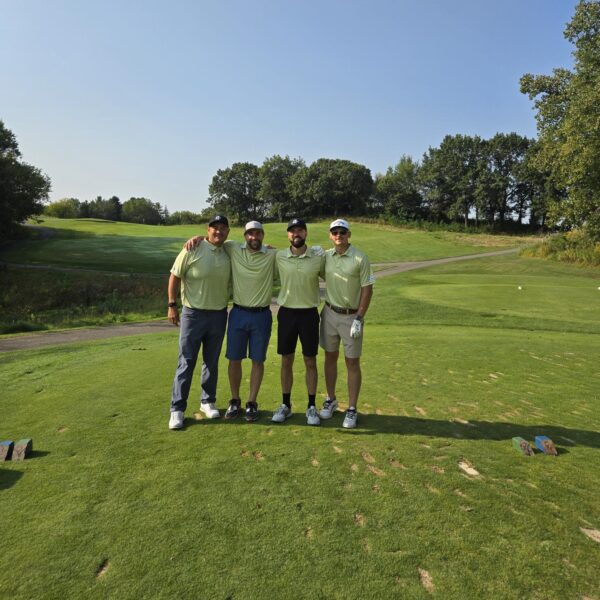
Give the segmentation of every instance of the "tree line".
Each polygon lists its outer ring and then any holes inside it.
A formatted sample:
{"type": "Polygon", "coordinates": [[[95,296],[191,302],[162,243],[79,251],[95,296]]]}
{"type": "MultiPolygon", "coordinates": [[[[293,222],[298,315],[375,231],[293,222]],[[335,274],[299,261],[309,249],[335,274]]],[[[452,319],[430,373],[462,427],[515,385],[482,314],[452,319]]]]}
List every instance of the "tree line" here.
{"type": "MultiPolygon", "coordinates": [[[[373,176],[367,167],[349,160],[321,158],[308,165],[303,159],[276,155],[265,159],[261,166],[241,161],[216,172],[209,187],[208,207],[200,213],[182,211],[170,214],[166,207],[145,198],[132,198],[121,204],[119,197],[82,201],[67,197],[46,207],[46,212],[56,216],[91,217],[151,224],[203,223],[211,212],[223,212],[239,224],[250,219],[283,221],[296,214],[308,219],[342,215],[380,217],[396,222],[412,221],[484,225],[497,231],[528,222],[531,227],[578,229],[590,240],[600,240],[600,0],[581,0],[563,34],[574,46],[574,69],[555,69],[551,75],[523,75],[520,90],[535,102],[538,136],[537,141],[512,133],[498,133],[489,139],[459,134],[446,136],[438,147],[430,147],[419,161],[405,155],[384,173],[373,176]]],[[[36,168],[22,162],[14,134],[0,122],[0,240],[14,234],[18,223],[42,211],[50,189],[50,179],[36,168]]]]}

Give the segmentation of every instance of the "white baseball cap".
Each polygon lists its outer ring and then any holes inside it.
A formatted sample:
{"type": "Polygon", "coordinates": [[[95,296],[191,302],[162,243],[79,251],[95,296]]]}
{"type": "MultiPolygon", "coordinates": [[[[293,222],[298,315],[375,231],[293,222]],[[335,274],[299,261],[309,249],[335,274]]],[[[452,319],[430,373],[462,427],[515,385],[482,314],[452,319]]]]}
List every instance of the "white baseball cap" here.
{"type": "Polygon", "coordinates": [[[333,228],[340,227],[344,228],[349,231],[350,231],[350,227],[348,222],[346,220],[342,219],[337,219],[332,222],[331,223],[329,228],[330,232],[333,228]]]}
{"type": "Polygon", "coordinates": [[[263,230],[263,227],[261,223],[257,221],[250,221],[246,223],[245,227],[244,232],[255,229],[259,230],[263,230]]]}

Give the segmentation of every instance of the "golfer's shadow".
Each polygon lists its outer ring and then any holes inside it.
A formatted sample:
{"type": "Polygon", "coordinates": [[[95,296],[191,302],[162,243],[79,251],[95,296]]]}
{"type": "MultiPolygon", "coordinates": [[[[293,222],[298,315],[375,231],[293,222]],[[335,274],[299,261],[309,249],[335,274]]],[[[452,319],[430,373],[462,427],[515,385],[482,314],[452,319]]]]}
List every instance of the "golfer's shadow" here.
{"type": "MultiPolygon", "coordinates": [[[[380,434],[419,435],[443,438],[473,440],[492,440],[501,441],[519,437],[532,441],[537,435],[545,435],[561,446],[586,446],[600,449],[600,432],[545,424],[521,424],[515,423],[472,420],[467,423],[462,423],[454,421],[397,416],[366,414],[360,414],[357,428],[353,433],[367,435],[380,434]]],[[[561,453],[567,453],[563,448],[561,453]]]]}

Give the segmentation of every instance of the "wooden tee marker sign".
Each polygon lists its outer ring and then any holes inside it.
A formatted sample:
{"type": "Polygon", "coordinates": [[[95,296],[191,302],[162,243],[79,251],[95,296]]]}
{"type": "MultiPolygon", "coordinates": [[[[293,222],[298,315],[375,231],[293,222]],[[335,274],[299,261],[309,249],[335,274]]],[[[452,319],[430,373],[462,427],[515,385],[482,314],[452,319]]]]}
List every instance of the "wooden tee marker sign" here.
{"type": "Polygon", "coordinates": [[[6,461],[11,459],[12,454],[14,446],[13,442],[9,440],[5,441],[0,441],[0,461],[6,461]]]}
{"type": "Polygon", "coordinates": [[[13,461],[21,461],[31,454],[32,448],[32,438],[26,438],[20,440],[16,442],[14,448],[12,458],[13,461]]]}

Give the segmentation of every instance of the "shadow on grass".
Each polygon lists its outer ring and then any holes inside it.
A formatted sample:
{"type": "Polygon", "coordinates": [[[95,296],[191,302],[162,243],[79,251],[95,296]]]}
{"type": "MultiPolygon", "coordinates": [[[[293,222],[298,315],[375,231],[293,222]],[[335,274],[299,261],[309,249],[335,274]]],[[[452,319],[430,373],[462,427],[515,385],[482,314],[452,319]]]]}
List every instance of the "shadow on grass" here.
{"type": "Polygon", "coordinates": [[[0,469],[0,491],[5,490],[11,487],[22,477],[23,473],[20,471],[0,469]]]}
{"type": "MultiPolygon", "coordinates": [[[[524,425],[516,423],[481,421],[473,420],[465,424],[453,421],[396,416],[365,414],[359,413],[358,427],[353,430],[344,430],[353,435],[395,434],[400,435],[420,435],[432,437],[471,440],[492,440],[497,441],[508,440],[518,436],[533,442],[535,436],[546,435],[558,445],[570,447],[581,446],[600,448],[600,431],[576,429],[547,424],[524,425]]],[[[285,427],[290,426],[308,426],[303,413],[297,413],[284,424],[272,423],[270,412],[263,411],[258,421],[248,424],[242,416],[230,421],[222,419],[199,419],[185,418],[185,428],[198,425],[209,426],[228,426],[232,425],[285,427]]],[[[332,419],[320,422],[322,428],[342,429],[343,413],[337,413],[332,419]]],[[[568,452],[563,448],[558,451],[564,455],[568,452]]]]}

